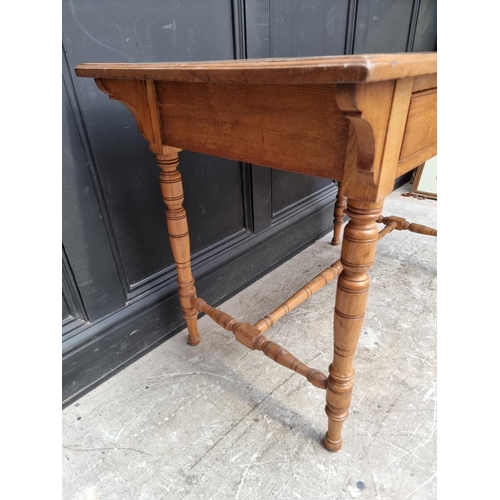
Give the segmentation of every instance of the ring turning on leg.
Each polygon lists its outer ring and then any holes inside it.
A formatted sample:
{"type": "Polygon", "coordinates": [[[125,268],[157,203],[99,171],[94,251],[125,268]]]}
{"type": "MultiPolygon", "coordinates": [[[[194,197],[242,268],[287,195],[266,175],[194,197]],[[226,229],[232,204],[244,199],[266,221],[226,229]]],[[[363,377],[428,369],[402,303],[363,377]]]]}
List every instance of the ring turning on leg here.
{"type": "Polygon", "coordinates": [[[343,423],[347,417],[350,404],[354,377],[353,360],[364,319],[369,287],[369,278],[367,274],[373,263],[378,239],[378,231],[376,222],[382,210],[383,202],[370,202],[353,200],[349,198],[346,213],[351,217],[344,231],[341,254],[343,270],[338,279],[334,318],[334,354],[327,381],[326,410],[328,418],[328,429],[324,441],[326,448],[331,451],[338,451],[342,446],[341,431],[343,423]]]}
{"type": "Polygon", "coordinates": [[[334,247],[340,244],[340,234],[344,219],[345,211],[347,204],[347,198],[344,194],[343,184],[339,180],[338,185],[337,197],[334,208],[334,214],[333,227],[334,225],[333,237],[331,243],[334,247]]]}
{"type": "Polygon", "coordinates": [[[191,300],[197,296],[191,269],[190,252],[190,243],[186,213],[183,207],[184,198],[181,175],[178,169],[179,160],[177,151],[166,155],[157,155],[157,163],[161,170],[160,177],[161,189],[164,202],[166,206],[166,218],[170,242],[178,274],[179,297],[181,306],[188,330],[188,343],[193,346],[199,344],[200,340],[197,323],[198,311],[193,307],[191,300]]]}

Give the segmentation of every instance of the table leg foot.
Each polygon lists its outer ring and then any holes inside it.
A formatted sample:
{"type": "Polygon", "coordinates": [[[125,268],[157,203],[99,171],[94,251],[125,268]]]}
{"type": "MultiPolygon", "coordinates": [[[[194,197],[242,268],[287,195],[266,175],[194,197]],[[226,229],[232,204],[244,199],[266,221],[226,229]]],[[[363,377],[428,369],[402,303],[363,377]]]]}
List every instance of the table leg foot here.
{"type": "Polygon", "coordinates": [[[339,451],[341,449],[342,445],[342,437],[335,441],[333,441],[328,437],[327,433],[324,438],[324,444],[328,451],[335,452],[339,451]]]}
{"type": "Polygon", "coordinates": [[[193,317],[187,318],[183,312],[184,318],[186,322],[188,331],[188,345],[195,346],[199,344],[201,340],[201,338],[198,331],[197,316],[193,317]]]}

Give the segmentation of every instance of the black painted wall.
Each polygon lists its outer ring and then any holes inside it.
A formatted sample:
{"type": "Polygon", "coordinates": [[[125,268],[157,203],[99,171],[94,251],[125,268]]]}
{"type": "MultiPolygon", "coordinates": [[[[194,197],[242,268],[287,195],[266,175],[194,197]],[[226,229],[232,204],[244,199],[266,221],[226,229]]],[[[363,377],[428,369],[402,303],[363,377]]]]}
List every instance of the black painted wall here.
{"type": "MultiPolygon", "coordinates": [[[[83,62],[133,62],[222,60],[226,59],[436,50],[436,1],[416,0],[210,0],[70,0],[63,2],[63,284],[62,314],[63,332],[63,402],[68,403],[172,335],[184,328],[176,291],[176,275],[166,230],[157,166],[129,111],[119,103],[108,99],[90,79],[75,78],[73,67],[83,62]]],[[[184,151],[180,154],[193,256],[193,269],[199,294],[215,306],[289,258],[330,230],[336,187],[329,181],[184,151]]]]}

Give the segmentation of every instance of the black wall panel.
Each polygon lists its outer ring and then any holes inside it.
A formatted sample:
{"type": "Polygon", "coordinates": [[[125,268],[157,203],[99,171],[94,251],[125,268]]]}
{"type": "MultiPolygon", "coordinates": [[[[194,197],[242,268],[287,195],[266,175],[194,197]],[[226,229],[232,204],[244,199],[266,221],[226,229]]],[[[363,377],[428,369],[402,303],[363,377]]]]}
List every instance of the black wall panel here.
{"type": "Polygon", "coordinates": [[[358,0],[355,27],[354,53],[362,53],[403,52],[407,51],[408,40],[411,27],[414,0],[358,0]]]}
{"type": "Polygon", "coordinates": [[[305,2],[301,0],[295,0],[289,1],[282,0],[274,2],[269,2],[270,8],[270,33],[271,57],[302,57],[324,55],[340,55],[344,53],[348,12],[348,0],[312,0],[305,2]]]}
{"type": "Polygon", "coordinates": [[[65,251],[71,271],[67,274],[74,276],[74,282],[78,288],[74,293],[81,296],[87,317],[92,321],[111,313],[125,304],[125,296],[118,275],[110,244],[109,236],[101,215],[104,202],[98,198],[99,187],[96,183],[98,179],[93,178],[93,172],[88,168],[89,152],[84,145],[85,139],[82,129],[79,130],[74,114],[76,101],[71,102],[70,96],[74,94],[70,81],[66,79],[63,83],[62,120],[62,166],[63,170],[62,203],[63,217],[62,234],[65,251]]]}
{"type": "Polygon", "coordinates": [[[437,20],[436,16],[437,4],[437,0],[419,0],[418,21],[416,24],[415,35],[412,51],[416,52],[437,51],[437,20]]]}

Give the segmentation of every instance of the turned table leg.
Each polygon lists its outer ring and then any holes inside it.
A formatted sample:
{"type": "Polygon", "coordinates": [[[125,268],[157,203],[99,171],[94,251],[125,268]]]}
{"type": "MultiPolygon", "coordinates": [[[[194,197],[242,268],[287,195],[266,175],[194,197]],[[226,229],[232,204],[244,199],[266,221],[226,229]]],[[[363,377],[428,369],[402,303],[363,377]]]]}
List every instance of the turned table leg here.
{"type": "Polygon", "coordinates": [[[330,366],[327,384],[326,411],[328,418],[328,429],[324,441],[326,448],[331,451],[338,451],[342,446],[341,431],[343,423],[347,417],[351,398],[354,377],[353,360],[364,319],[369,287],[368,272],[374,259],[378,238],[377,220],[381,213],[383,202],[368,202],[349,199],[346,212],[351,217],[344,231],[341,254],[343,270],[338,279],[334,318],[334,353],[333,362],[330,366]]]}
{"type": "Polygon", "coordinates": [[[338,181],[338,189],[337,196],[334,208],[334,217],[333,224],[334,228],[333,237],[331,243],[334,247],[340,244],[340,234],[344,219],[345,210],[347,205],[347,197],[343,193],[344,191],[342,181],[338,181]]]}
{"type": "Polygon", "coordinates": [[[178,153],[174,152],[167,155],[156,155],[157,161],[161,171],[160,180],[163,199],[166,206],[166,218],[170,242],[177,270],[180,302],[188,330],[188,343],[193,346],[198,344],[200,340],[197,323],[198,311],[193,307],[191,300],[197,296],[191,269],[190,252],[190,243],[186,213],[183,207],[184,198],[181,175],[178,169],[178,153]]]}

